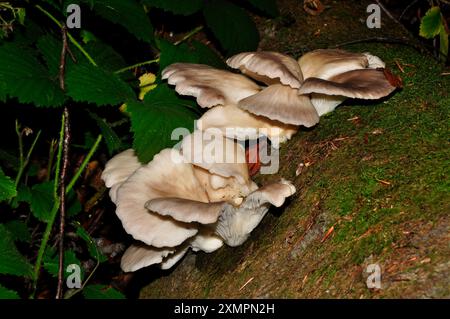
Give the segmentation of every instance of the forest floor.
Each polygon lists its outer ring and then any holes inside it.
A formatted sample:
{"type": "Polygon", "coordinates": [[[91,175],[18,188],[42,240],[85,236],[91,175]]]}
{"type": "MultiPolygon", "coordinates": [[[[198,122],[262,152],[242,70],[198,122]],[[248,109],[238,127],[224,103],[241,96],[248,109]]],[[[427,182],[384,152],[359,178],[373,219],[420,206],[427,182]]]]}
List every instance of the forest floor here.
{"type": "MultiPolygon", "coordinates": [[[[300,131],[287,143],[282,145],[279,172],[275,175],[257,176],[259,185],[282,177],[293,181],[298,191],[283,208],[270,211],[246,243],[236,248],[224,247],[213,253],[191,253],[171,271],[150,270],[139,275],[148,285],[142,289],[140,298],[417,298],[450,298],[450,257],[449,142],[450,78],[431,56],[406,45],[366,42],[341,47],[347,50],[359,52],[367,51],[382,58],[393,72],[402,77],[405,86],[386,99],[370,103],[348,100],[334,112],[322,118],[315,128],[300,131]],[[381,266],[381,289],[369,289],[366,284],[367,268],[371,263],[381,266]]],[[[281,16],[274,20],[258,18],[257,23],[262,37],[261,49],[279,51],[297,57],[310,50],[330,47],[353,40],[371,37],[405,37],[407,32],[382,12],[382,29],[367,29],[366,24],[368,1],[322,1],[328,8],[318,16],[308,15],[303,9],[302,1],[280,0],[281,16]]]]}

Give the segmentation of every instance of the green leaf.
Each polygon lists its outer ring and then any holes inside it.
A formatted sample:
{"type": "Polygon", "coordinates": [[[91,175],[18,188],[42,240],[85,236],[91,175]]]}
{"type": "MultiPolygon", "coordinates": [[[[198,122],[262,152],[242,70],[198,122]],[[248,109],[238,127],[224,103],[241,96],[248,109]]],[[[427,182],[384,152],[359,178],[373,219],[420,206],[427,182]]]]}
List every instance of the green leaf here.
{"type": "Polygon", "coordinates": [[[63,92],[59,88],[56,79],[52,79],[47,69],[31,53],[27,48],[20,47],[12,43],[8,43],[0,46],[0,91],[0,97],[6,94],[10,97],[17,97],[20,103],[31,103],[40,106],[46,107],[50,106],[54,107],[62,105],[65,99],[63,92]]]}
{"type": "Polygon", "coordinates": [[[259,34],[254,22],[243,9],[225,0],[215,0],[207,3],[204,8],[203,13],[207,24],[225,51],[229,55],[244,51],[255,51],[259,42],[259,34]]]}
{"type": "Polygon", "coordinates": [[[209,47],[202,43],[194,40],[192,43],[193,46],[195,51],[194,51],[199,57],[199,63],[208,65],[221,69],[225,69],[228,67],[227,66],[223,59],[214,51],[209,47]]]}
{"type": "Polygon", "coordinates": [[[125,299],[125,297],[122,293],[115,289],[109,286],[96,284],[97,285],[88,285],[84,288],[82,292],[85,298],[88,299],[125,299]]]}
{"type": "Polygon", "coordinates": [[[91,256],[92,257],[96,260],[101,263],[106,261],[107,257],[100,252],[96,244],[92,238],[89,234],[81,225],[76,225],[77,229],[76,231],[77,235],[85,241],[88,247],[88,250],[91,256]]]}
{"type": "Polygon", "coordinates": [[[20,276],[31,277],[32,275],[32,267],[26,258],[19,253],[9,232],[6,227],[2,224],[0,224],[0,274],[7,274],[20,276]]]}
{"type": "Polygon", "coordinates": [[[266,14],[270,16],[271,17],[275,17],[279,15],[279,11],[275,0],[247,0],[252,6],[266,14]]]}
{"type": "Polygon", "coordinates": [[[446,31],[444,24],[442,24],[440,32],[440,50],[441,60],[444,61],[448,58],[449,48],[449,36],[446,31]]]}
{"type": "Polygon", "coordinates": [[[428,10],[423,18],[422,18],[420,26],[420,33],[419,31],[420,36],[424,37],[425,38],[430,39],[438,35],[441,29],[442,22],[441,19],[441,12],[439,7],[438,6],[434,6],[428,10]]]}
{"type": "Polygon", "coordinates": [[[17,292],[12,290],[10,290],[6,288],[1,285],[0,286],[0,299],[20,299],[17,292]]]}
{"type": "Polygon", "coordinates": [[[180,15],[188,16],[197,12],[200,11],[203,6],[203,0],[187,0],[189,1],[183,0],[143,0],[142,3],[149,6],[154,7],[180,15]]]}
{"type": "Polygon", "coordinates": [[[28,242],[31,240],[31,234],[25,222],[23,222],[18,220],[14,220],[3,224],[4,226],[9,232],[11,239],[15,241],[28,242]]]}
{"type": "Polygon", "coordinates": [[[50,215],[54,202],[53,192],[54,190],[54,181],[49,181],[51,182],[46,182],[38,184],[33,185],[31,189],[31,197],[29,201],[30,207],[33,214],[39,220],[44,222],[48,222],[51,216],[50,215]]]}
{"type": "Polygon", "coordinates": [[[100,105],[118,105],[130,99],[135,99],[135,94],[131,88],[115,74],[89,64],[80,64],[67,70],[66,75],[67,94],[76,101],[81,102],[88,102],[100,105]]]}
{"type": "MultiPolygon", "coordinates": [[[[44,253],[43,262],[44,269],[51,275],[54,277],[58,277],[59,263],[59,256],[55,248],[48,247],[44,253]]],[[[73,250],[69,249],[64,252],[64,277],[66,278],[71,273],[66,271],[67,267],[72,264],[75,264],[79,266],[81,271],[81,280],[84,276],[84,272],[82,266],[81,268],[81,263],[73,250]]]]}
{"type": "Polygon", "coordinates": [[[144,10],[143,6],[134,0],[96,0],[94,3],[94,11],[104,18],[110,21],[110,22],[118,24],[126,28],[128,31],[139,39],[152,44],[154,40],[153,31],[153,27],[149,19],[144,10]]]}
{"type": "Polygon", "coordinates": [[[184,43],[176,45],[164,39],[157,39],[158,46],[161,52],[160,57],[160,70],[162,70],[170,64],[179,62],[207,64],[219,68],[226,68],[226,65],[220,57],[211,49],[205,45],[197,41],[194,40],[191,47],[184,43]]]}
{"type": "Polygon", "coordinates": [[[192,101],[183,99],[177,96],[174,91],[165,84],[160,84],[146,95],[143,102],[130,102],[127,109],[131,114],[131,123],[134,136],[133,147],[136,151],[140,161],[145,163],[151,160],[153,156],[165,148],[174,146],[178,141],[171,140],[171,134],[174,129],[183,127],[193,131],[194,121],[198,116],[188,108],[194,107],[192,101]]]}
{"type": "Polygon", "coordinates": [[[122,56],[116,52],[113,48],[106,44],[100,41],[91,41],[84,46],[86,50],[93,58],[98,66],[108,71],[114,71],[118,69],[122,68],[126,66],[126,64],[122,56]]]}
{"type": "Polygon", "coordinates": [[[67,198],[68,206],[66,214],[67,214],[67,217],[72,217],[76,215],[82,211],[82,207],[80,202],[77,197],[75,192],[72,188],[68,194],[66,198],[67,198]]]}
{"type": "Polygon", "coordinates": [[[2,169],[0,167],[0,201],[7,200],[17,195],[17,192],[14,181],[9,177],[5,175],[2,169]]]}
{"type": "Polygon", "coordinates": [[[99,116],[92,112],[88,111],[88,113],[92,119],[94,119],[100,129],[106,143],[109,155],[112,155],[116,150],[120,150],[122,147],[122,143],[119,137],[118,136],[106,121],[105,119],[99,117],[99,116]]]}

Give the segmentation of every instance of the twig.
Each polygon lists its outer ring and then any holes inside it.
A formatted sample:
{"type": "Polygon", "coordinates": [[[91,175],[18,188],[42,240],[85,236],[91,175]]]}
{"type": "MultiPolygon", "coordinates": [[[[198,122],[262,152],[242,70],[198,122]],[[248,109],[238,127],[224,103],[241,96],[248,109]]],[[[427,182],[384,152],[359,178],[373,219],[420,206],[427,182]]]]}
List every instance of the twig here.
{"type": "Polygon", "coordinates": [[[188,33],[182,38],[174,43],[174,45],[178,45],[187,40],[197,33],[203,29],[203,26],[198,26],[188,33]]]}
{"type": "Polygon", "coordinates": [[[414,43],[406,38],[400,38],[380,37],[368,37],[370,38],[358,39],[340,43],[333,46],[331,47],[336,48],[337,48],[349,45],[370,42],[375,42],[386,43],[399,44],[411,47],[421,53],[427,52],[422,45],[421,45],[414,43]]]}
{"type": "Polygon", "coordinates": [[[399,19],[397,20],[401,21],[403,17],[410,8],[416,4],[419,0],[413,0],[403,11],[399,17],[399,19]]]}
{"type": "MultiPolygon", "coordinates": [[[[89,54],[75,39],[71,34],[67,32],[67,36],[71,43],[77,47],[80,51],[88,60],[92,65],[97,66],[96,62],[93,59],[89,54]]],[[[61,29],[63,28],[63,25],[52,15],[47,11],[37,4],[35,7],[40,11],[46,15],[48,17],[61,29]]],[[[70,51],[67,52],[71,55],[72,59],[74,59],[74,57],[70,51]]]]}
{"type": "MultiPolygon", "coordinates": [[[[60,173],[59,186],[60,211],[59,244],[59,262],[58,279],[56,299],[61,299],[63,296],[64,262],[64,235],[65,223],[66,201],[66,189],[65,182],[67,174],[69,158],[69,147],[71,135],[70,128],[70,122],[68,106],[64,106],[64,132],[62,162],[62,168],[60,173]]],[[[62,24],[61,33],[62,31],[62,46],[59,69],[59,82],[61,90],[65,91],[65,75],[66,55],[68,50],[67,31],[66,25],[62,24]]]]}

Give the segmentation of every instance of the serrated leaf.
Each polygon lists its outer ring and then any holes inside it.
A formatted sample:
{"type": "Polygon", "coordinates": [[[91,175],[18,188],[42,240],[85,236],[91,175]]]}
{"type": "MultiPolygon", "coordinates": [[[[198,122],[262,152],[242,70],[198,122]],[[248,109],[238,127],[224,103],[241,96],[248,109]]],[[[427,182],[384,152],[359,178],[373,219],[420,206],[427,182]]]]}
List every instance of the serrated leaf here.
{"type": "Polygon", "coordinates": [[[2,169],[0,167],[0,201],[7,200],[17,195],[17,192],[14,181],[9,177],[5,175],[2,169]]]}
{"type": "Polygon", "coordinates": [[[0,286],[0,299],[20,299],[17,292],[12,290],[10,290],[6,288],[1,285],[0,286]]]}
{"type": "Polygon", "coordinates": [[[146,95],[143,102],[130,102],[127,109],[131,115],[131,124],[134,135],[133,147],[136,151],[140,161],[146,163],[152,159],[154,155],[165,148],[174,146],[178,141],[171,140],[172,131],[177,128],[183,127],[192,131],[197,114],[190,110],[193,105],[192,101],[183,99],[179,97],[165,84],[160,84],[153,90],[146,95]]]}
{"type": "Polygon", "coordinates": [[[104,285],[100,285],[96,284],[98,285],[88,285],[84,288],[82,292],[85,298],[88,299],[125,299],[125,297],[122,293],[115,289],[109,286],[104,285]]]}
{"type": "Polygon", "coordinates": [[[2,224],[0,224],[0,274],[7,274],[20,276],[31,277],[32,273],[32,266],[25,257],[20,254],[15,245],[14,242],[5,226],[2,224]]]}
{"type": "Polygon", "coordinates": [[[120,150],[122,147],[122,143],[119,137],[118,136],[106,121],[105,119],[99,117],[99,116],[92,112],[88,111],[88,113],[90,116],[96,123],[100,129],[101,133],[104,138],[105,142],[106,143],[109,155],[112,155],[116,150],[120,150]]]}
{"type": "Polygon", "coordinates": [[[430,39],[438,35],[441,29],[442,22],[441,19],[441,12],[439,7],[438,6],[434,6],[428,10],[423,18],[422,18],[420,26],[420,33],[419,31],[420,36],[430,39]]]}
{"type": "Polygon", "coordinates": [[[50,106],[54,107],[62,105],[65,99],[64,93],[60,90],[56,80],[52,78],[48,71],[29,50],[11,43],[7,43],[0,47],[0,89],[5,91],[0,92],[0,97],[6,94],[10,97],[17,97],[20,103],[31,103],[37,106],[47,107],[50,106]]]}
{"type": "Polygon", "coordinates": [[[275,0],[247,0],[251,5],[271,17],[275,17],[279,15],[279,12],[277,4],[275,0]]]}
{"type": "Polygon", "coordinates": [[[139,39],[152,44],[154,40],[153,31],[153,27],[149,19],[144,10],[143,6],[134,0],[96,0],[94,3],[94,11],[104,18],[113,23],[121,25],[127,29],[128,31],[139,39]]]}
{"type": "Polygon", "coordinates": [[[92,238],[89,234],[81,225],[77,225],[77,229],[76,231],[77,235],[85,241],[88,247],[88,250],[91,256],[92,257],[99,262],[103,262],[107,260],[107,257],[100,252],[96,244],[92,238]]]}
{"type": "Polygon", "coordinates": [[[244,51],[255,51],[259,42],[259,34],[255,24],[253,21],[243,9],[225,0],[215,0],[207,3],[204,8],[203,13],[207,24],[217,39],[225,52],[229,55],[244,51]]]}
{"type": "Polygon", "coordinates": [[[14,241],[29,242],[31,239],[31,234],[25,222],[23,222],[18,220],[14,220],[3,224],[5,228],[9,231],[10,236],[14,241]]]}
{"type": "Polygon", "coordinates": [[[173,63],[183,62],[186,63],[197,63],[210,65],[219,68],[226,68],[226,66],[222,59],[211,49],[205,45],[197,41],[193,41],[192,47],[184,43],[176,45],[164,39],[159,39],[157,43],[161,52],[160,57],[160,70],[162,70],[169,65],[173,63]]]}
{"type": "MultiPolygon", "coordinates": [[[[43,267],[48,273],[54,277],[58,277],[59,263],[59,256],[54,248],[48,247],[44,253],[43,262],[43,267]]],[[[81,272],[82,280],[84,276],[84,272],[82,266],[81,268],[81,263],[73,250],[69,249],[69,250],[64,251],[64,278],[71,274],[66,271],[68,265],[74,264],[79,265],[81,272]]]]}
{"type": "Polygon", "coordinates": [[[46,182],[38,184],[33,185],[31,189],[31,196],[29,202],[31,211],[36,218],[44,222],[48,222],[51,216],[50,215],[54,202],[53,192],[54,190],[54,181],[49,181],[51,182],[46,182]]]}
{"type": "Polygon", "coordinates": [[[187,0],[189,1],[183,0],[142,0],[142,3],[149,6],[154,7],[180,15],[188,16],[197,12],[200,11],[203,6],[203,0],[187,0]]]}
{"type": "Polygon", "coordinates": [[[100,41],[90,41],[85,47],[86,51],[91,55],[98,66],[108,71],[115,71],[126,66],[126,64],[122,56],[116,52],[113,48],[106,44],[100,41]]]}
{"type": "Polygon", "coordinates": [[[130,99],[135,99],[135,94],[131,88],[115,74],[89,64],[80,64],[68,69],[66,73],[66,80],[67,94],[76,101],[93,103],[99,106],[106,105],[118,105],[130,99]]]}

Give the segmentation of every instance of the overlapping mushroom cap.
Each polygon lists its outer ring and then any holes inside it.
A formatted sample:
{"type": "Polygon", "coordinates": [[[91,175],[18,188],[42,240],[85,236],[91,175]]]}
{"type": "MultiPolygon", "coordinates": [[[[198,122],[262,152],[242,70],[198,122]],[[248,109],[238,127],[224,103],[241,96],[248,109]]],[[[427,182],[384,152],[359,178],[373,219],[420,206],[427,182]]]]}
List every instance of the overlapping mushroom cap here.
{"type": "MultiPolygon", "coordinates": [[[[131,149],[117,155],[107,163],[103,177],[108,185],[116,186],[115,194],[116,212],[126,231],[139,241],[128,249],[122,259],[122,268],[126,271],[133,271],[152,264],[160,263],[162,268],[169,268],[179,260],[189,248],[210,252],[221,247],[224,241],[230,244],[236,243],[226,234],[233,234],[233,238],[246,238],[256,225],[255,218],[235,217],[242,215],[242,210],[249,211],[254,210],[256,215],[263,217],[268,208],[267,202],[278,205],[279,201],[270,199],[266,200],[264,188],[260,191],[255,183],[250,179],[243,147],[219,135],[212,139],[204,132],[197,131],[184,138],[181,144],[181,149],[166,149],[157,154],[152,161],[145,165],[141,165],[136,169],[137,159],[131,149]],[[219,157],[211,157],[210,151],[214,156],[223,152],[230,154],[224,163],[219,157]],[[220,224],[220,229],[233,227],[222,234],[217,231],[220,224]],[[255,204],[249,204],[255,202],[254,198],[262,198],[255,204]],[[223,214],[227,217],[218,218],[223,214]],[[258,205],[265,208],[262,211],[258,205]]],[[[290,196],[292,192],[280,195],[285,197],[290,196]]],[[[287,186],[291,191],[293,186],[287,186]]]]}
{"type": "Polygon", "coordinates": [[[308,53],[299,58],[298,62],[303,72],[305,80],[299,90],[299,94],[311,94],[311,99],[319,114],[322,115],[332,111],[347,98],[372,99],[378,99],[388,95],[393,92],[396,88],[401,86],[401,80],[391,74],[389,70],[385,68],[385,63],[379,58],[368,53],[354,53],[341,50],[327,49],[329,50],[316,50],[308,53]]]}

